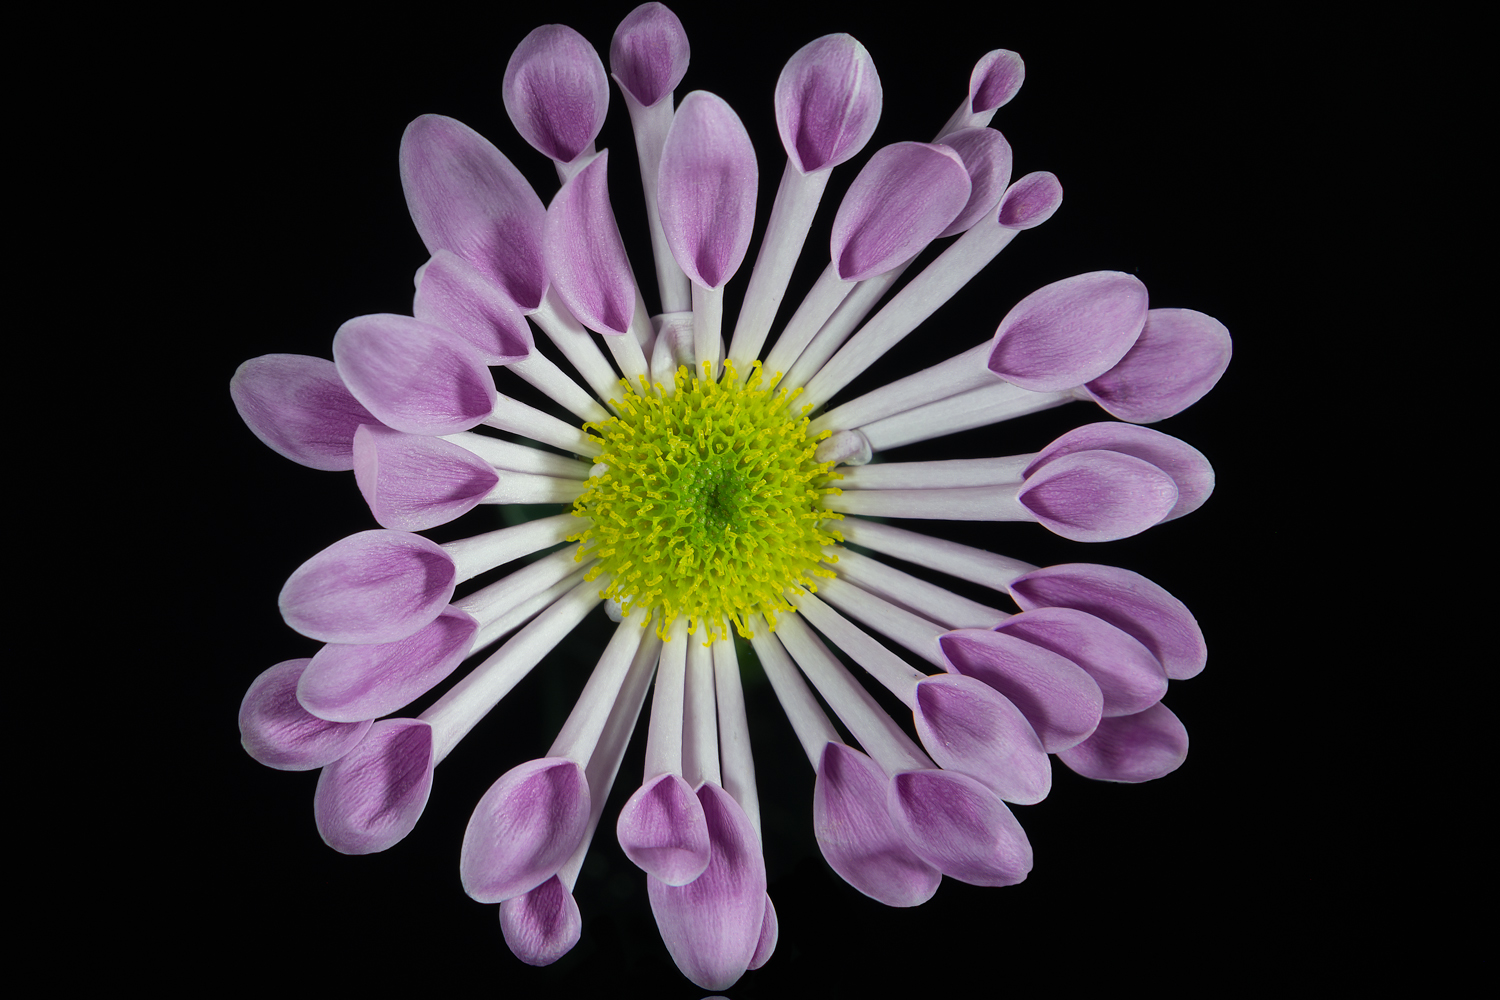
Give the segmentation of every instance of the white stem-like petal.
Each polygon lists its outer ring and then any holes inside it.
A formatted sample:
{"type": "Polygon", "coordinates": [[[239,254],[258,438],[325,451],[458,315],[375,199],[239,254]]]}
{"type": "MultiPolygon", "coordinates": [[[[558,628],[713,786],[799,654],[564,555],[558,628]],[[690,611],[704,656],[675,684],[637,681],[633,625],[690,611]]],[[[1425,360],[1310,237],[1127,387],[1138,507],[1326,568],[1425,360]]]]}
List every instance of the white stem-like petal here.
{"type": "Polygon", "coordinates": [[[572,425],[520,401],[499,394],[491,414],[482,422],[489,426],[520,435],[577,454],[592,457],[601,453],[603,449],[600,439],[588,434],[576,425],[572,425]]]}
{"type": "Polygon", "coordinates": [[[815,434],[825,430],[856,428],[910,409],[995,383],[996,378],[985,365],[993,345],[991,339],[986,341],[941,363],[893,382],[830,410],[819,416],[810,424],[809,432],[815,434]]]}
{"type": "Polygon", "coordinates": [[[710,378],[716,382],[722,370],[723,350],[722,337],[723,287],[710,288],[695,284],[692,289],[694,365],[694,376],[702,378],[704,363],[711,364],[710,378]]]}
{"type": "Polygon", "coordinates": [[[816,701],[801,675],[794,667],[779,638],[761,620],[752,624],[753,632],[751,641],[766,675],[814,770],[819,767],[824,747],[830,742],[843,742],[841,736],[816,701]]]}
{"type": "Polygon", "coordinates": [[[583,421],[605,421],[610,415],[603,406],[552,361],[538,351],[534,351],[525,358],[505,366],[583,421]]]}
{"type": "Polygon", "coordinates": [[[646,630],[641,627],[642,611],[633,608],[631,613],[619,623],[569,716],[560,730],[551,748],[545,756],[571,759],[585,766],[594,752],[646,630]]]}
{"type": "Polygon", "coordinates": [[[698,634],[688,638],[685,678],[683,718],[683,777],[693,789],[705,781],[722,787],[718,748],[717,716],[712,646],[704,646],[698,634]]]}
{"type": "Polygon", "coordinates": [[[482,534],[470,538],[444,543],[442,547],[454,561],[456,569],[456,583],[462,583],[482,573],[565,540],[567,535],[578,529],[580,521],[569,512],[482,534]]]}
{"type": "Polygon", "coordinates": [[[765,360],[765,369],[770,373],[788,373],[804,350],[858,283],[841,279],[834,263],[830,262],[778,337],[775,344],[765,360]]]}
{"type": "Polygon", "coordinates": [[[445,435],[443,439],[460,446],[477,455],[497,469],[541,475],[564,479],[588,479],[591,464],[526,445],[508,441],[498,437],[465,431],[450,435],[445,435]]]}
{"type": "Polygon", "coordinates": [[[826,363],[865,319],[887,292],[912,264],[914,258],[887,272],[858,282],[792,365],[782,383],[787,388],[803,387],[826,363]]]}
{"type": "Polygon", "coordinates": [[[981,584],[999,592],[1009,594],[1009,586],[1012,581],[1039,568],[1030,564],[958,543],[859,518],[847,518],[839,523],[839,529],[846,542],[868,548],[886,555],[981,584]]]}
{"type": "Polygon", "coordinates": [[[606,401],[620,397],[619,377],[592,337],[561,300],[556,290],[549,287],[540,305],[527,315],[539,326],[600,399],[606,401]]]}
{"type": "Polygon", "coordinates": [[[498,484],[479,502],[487,504],[538,504],[571,503],[581,495],[586,485],[585,480],[573,480],[519,473],[506,473],[501,475],[498,484]]]}
{"type": "Polygon", "coordinates": [[[640,391],[643,376],[649,382],[649,372],[642,346],[644,342],[638,334],[640,320],[644,320],[649,335],[649,320],[642,313],[631,325],[630,329],[623,335],[603,335],[604,342],[632,390],[640,391]]]}
{"type": "MultiPolygon", "coordinates": [[[[916,685],[928,676],[908,663],[816,597],[808,593],[793,596],[789,591],[788,596],[807,620],[878,682],[914,711],[917,707],[916,685]]],[[[793,655],[798,655],[782,629],[782,641],[793,655]]],[[[811,678],[817,686],[817,678],[811,678]]]]}
{"type": "Polygon", "coordinates": [[[1036,521],[1036,516],[1017,499],[1022,483],[1006,486],[965,487],[913,490],[882,489],[878,490],[844,490],[841,494],[824,497],[825,508],[841,513],[881,517],[958,520],[1007,521],[1036,521]]]}
{"type": "Polygon", "coordinates": [[[673,100],[669,96],[648,107],[644,106],[626,89],[621,89],[630,117],[639,161],[660,297],[663,313],[684,311],[690,308],[690,281],[676,261],[665,238],[659,215],[658,184],[662,148],[673,119],[673,100]]]}
{"type": "Polygon", "coordinates": [[[884,450],[965,430],[997,423],[1071,402],[1077,397],[1070,391],[1047,393],[1032,392],[997,379],[993,384],[908,410],[864,425],[860,428],[876,450],[884,450]]]}
{"type": "Polygon", "coordinates": [[[1036,456],[1034,452],[1023,455],[983,459],[967,459],[921,462],[893,462],[840,469],[843,478],[837,484],[842,489],[876,490],[883,489],[937,489],[951,487],[986,486],[1022,483],[1027,466],[1036,456]]]}
{"type": "Polygon", "coordinates": [[[948,630],[839,577],[821,582],[820,592],[831,605],[908,649],[941,670],[946,670],[948,663],[937,642],[948,630]]]}
{"type": "Polygon", "coordinates": [[[688,637],[686,617],[679,616],[670,627],[667,641],[663,642],[654,688],[645,758],[644,776],[648,780],[662,774],[681,774],[683,765],[683,708],[688,637]]]}
{"type": "Polygon", "coordinates": [[[759,837],[762,833],[748,723],[735,646],[726,629],[713,644],[713,668],[718,715],[719,754],[722,786],[742,807],[759,837]]]}
{"type": "Polygon", "coordinates": [[[901,605],[951,629],[966,628],[992,628],[1014,615],[968,599],[947,589],[896,569],[881,561],[842,547],[826,547],[825,551],[836,557],[839,577],[888,600],[901,605]]]}

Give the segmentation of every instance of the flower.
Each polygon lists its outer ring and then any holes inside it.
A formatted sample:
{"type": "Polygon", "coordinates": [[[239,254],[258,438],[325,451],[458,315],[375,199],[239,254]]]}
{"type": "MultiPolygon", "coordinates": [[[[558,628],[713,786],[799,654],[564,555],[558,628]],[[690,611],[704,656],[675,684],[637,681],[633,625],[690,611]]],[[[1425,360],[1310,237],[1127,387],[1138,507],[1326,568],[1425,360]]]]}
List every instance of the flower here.
{"type": "Polygon", "coordinates": [[[648,317],[609,198],[609,154],[592,149],[609,91],[602,62],[576,33],[554,25],[528,35],[504,73],[504,103],[524,138],[555,162],[562,185],[546,207],[501,152],[463,124],[433,115],[416,119],[401,144],[402,186],[432,260],[419,272],[412,316],[363,315],[339,328],[331,361],[281,355],[245,363],[231,388],[245,422],[276,451],[316,468],[350,469],[381,528],[357,533],[313,557],[290,577],[280,599],[288,625],[326,644],[314,657],[276,665],[253,683],[240,717],[247,750],[272,767],[322,769],[314,807],[323,839],[345,854],[386,850],[414,828],[441,762],[473,726],[601,602],[620,624],[552,748],[502,774],[477,806],[463,841],[459,875],[472,898],[499,905],[504,939],[524,962],[553,962],[579,939],[583,918],[571,892],[654,674],[645,774],[614,827],[625,854],[645,871],[661,937],[681,970],[702,987],[721,990],[770,957],[778,925],[767,889],[736,635],[749,640],[818,775],[812,819],[828,864],[866,896],[904,907],[929,899],[943,875],[982,885],[1013,885],[1031,870],[1032,848],[1008,804],[1039,803],[1051,789],[1051,754],[1086,777],[1139,782],[1170,772],[1186,754],[1186,730],[1160,702],[1168,683],[1202,669],[1203,638],[1181,602],[1132,572],[1080,562],[1040,568],[870,518],[1030,519],[1075,542],[1123,538],[1195,509],[1213,487],[1207,460],[1186,444],[1132,422],[1090,422],[1030,454],[962,461],[870,462],[875,452],[1085,398],[1125,421],[1157,421],[1202,396],[1228,363],[1228,333],[1206,315],[1150,308],[1143,284],[1125,273],[1093,272],[1047,285],[1014,305],[983,344],[867,394],[839,394],[1021,232],[1045,223],[1062,198],[1057,177],[1040,172],[1011,182],[1011,147],[984,119],[1019,88],[1022,66],[1013,53],[993,52],[976,66],[970,96],[934,142],[896,142],[870,154],[836,210],[827,270],[779,330],[777,310],[832,170],[861,153],[878,120],[881,87],[869,55],[848,35],[819,38],[792,57],[774,95],[788,162],[734,327],[724,331],[722,293],[749,253],[759,165],[736,113],[711,93],[671,97],[687,65],[687,39],[670,11],[650,3],[627,17],[609,61],[636,128],[663,313],[648,317]],[[440,545],[418,534],[485,504],[570,504],[571,510],[440,545]],[[942,571],[1013,596],[1018,615],[974,602],[889,565],[891,559],[942,571]],[[880,708],[828,647],[838,648],[911,709],[916,739],[880,708]],[[499,393],[488,368],[505,367],[549,396],[566,420],[499,393]],[[481,652],[485,658],[415,718],[395,716],[481,652]],[[951,246],[875,309],[929,241],[952,237],[951,246]],[[536,553],[548,553],[484,587],[470,582],[536,553]],[[553,358],[536,347],[527,318],[545,333],[553,358]],[[849,734],[843,735],[805,684],[807,678],[849,734]]]}

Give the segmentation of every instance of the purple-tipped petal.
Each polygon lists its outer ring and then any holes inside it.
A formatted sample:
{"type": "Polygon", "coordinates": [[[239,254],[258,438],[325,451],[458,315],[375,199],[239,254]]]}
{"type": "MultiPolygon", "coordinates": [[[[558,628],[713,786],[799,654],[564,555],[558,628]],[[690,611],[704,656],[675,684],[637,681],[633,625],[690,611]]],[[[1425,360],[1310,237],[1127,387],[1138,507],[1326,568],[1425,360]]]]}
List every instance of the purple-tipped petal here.
{"type": "Polygon", "coordinates": [[[661,223],[675,261],[694,282],[709,288],[719,288],[733,276],[743,261],[753,230],[758,168],[753,147],[739,117],[721,97],[697,90],[684,97],[677,109],[662,152],[658,183],[661,223]]]}
{"type": "Polygon", "coordinates": [[[1020,804],[1032,804],[1042,801],[1051,789],[1050,761],[1038,735],[1018,708],[996,690],[977,679],[957,674],[942,674],[926,678],[917,684],[914,716],[919,737],[931,757],[944,769],[959,771],[980,780],[1003,799],[1020,804]]]}
{"type": "Polygon", "coordinates": [[[939,234],[938,239],[967,231],[991,212],[998,210],[998,203],[1010,183],[1013,161],[1012,149],[1001,133],[992,128],[976,127],[959,130],[942,137],[942,143],[958,153],[970,177],[971,187],[968,201],[957,217],[939,234]]]}
{"type": "Polygon", "coordinates": [[[525,141],[556,162],[569,163],[591,148],[605,120],[609,99],[608,80],[598,54],[584,37],[568,26],[553,24],[535,28],[519,44],[507,64],[502,85],[503,102],[510,119],[525,141]]]}
{"type": "Polygon", "coordinates": [[[280,455],[307,467],[328,471],[347,471],[353,467],[352,442],[356,427],[379,421],[347,390],[332,361],[299,355],[275,354],[252,359],[241,364],[230,382],[230,393],[238,413],[255,436],[280,455]]]}
{"type": "Polygon", "coordinates": [[[241,703],[238,719],[244,749],[257,762],[279,770],[300,771],[322,767],[340,758],[362,740],[370,727],[373,716],[346,723],[327,721],[309,714],[297,699],[298,682],[310,660],[304,658],[284,661],[263,672],[252,682],[241,703]]]}
{"type": "Polygon", "coordinates": [[[486,365],[502,365],[526,358],[534,347],[530,329],[524,317],[512,300],[464,259],[447,250],[437,250],[420,272],[413,307],[414,319],[449,330],[476,349],[486,365]]]}
{"type": "Polygon", "coordinates": [[[342,853],[353,855],[375,853],[392,847],[411,832],[426,806],[433,778],[432,731],[430,724],[416,719],[388,719],[374,723],[363,740],[350,753],[322,769],[315,794],[314,807],[318,831],[327,845],[342,853]]]}
{"type": "Polygon", "coordinates": [[[1131,348],[1145,324],[1148,305],[1147,289],[1137,278],[1121,272],[1100,271],[1079,275],[1051,283],[1025,297],[1005,315],[997,329],[987,364],[992,373],[1025,389],[1037,392],[1056,392],[1075,387],[1107,371],[1131,348]]]}
{"type": "Polygon", "coordinates": [[[1079,775],[1099,780],[1134,783],[1156,779],[1174,771],[1184,762],[1188,749],[1188,735],[1181,721],[1163,704],[1159,702],[1141,713],[1104,720],[1091,738],[1059,755],[1060,760],[1079,775]]]}
{"type": "Polygon", "coordinates": [[[504,940],[514,955],[526,964],[538,967],[553,964],[577,944],[581,935],[581,914],[572,894],[555,874],[539,886],[519,896],[502,901],[499,908],[499,917],[504,940]]]}
{"type": "Polygon", "coordinates": [[[849,188],[837,212],[832,228],[831,253],[839,277],[845,281],[857,281],[883,273],[913,257],[948,227],[968,202],[971,188],[969,174],[959,154],[945,145],[903,142],[881,148],[871,157],[849,188]]]}
{"type": "Polygon", "coordinates": [[[1093,450],[1073,453],[1050,461],[1026,480],[1017,499],[1049,530],[1075,541],[1096,542],[1114,540],[1135,535],[1160,522],[1175,507],[1179,493],[1172,477],[1144,460],[1110,451],[1093,450]]]}
{"type": "Polygon", "coordinates": [[[406,706],[449,675],[466,656],[478,624],[468,613],[449,607],[427,625],[402,640],[377,644],[327,644],[314,656],[297,685],[296,696],[302,707],[317,717],[342,722],[378,718],[406,706]]]}
{"type": "Polygon", "coordinates": [[[1024,81],[1025,71],[1021,57],[1014,51],[999,49],[987,53],[978,61],[971,73],[969,88],[971,114],[977,114],[992,111],[1008,103],[1020,89],[1024,81]]]}
{"type": "Polygon", "coordinates": [[[538,195],[510,161],[478,133],[452,118],[425,114],[412,122],[403,135],[400,153],[400,174],[409,212],[429,254],[451,250],[492,280],[523,310],[536,309],[548,288],[541,247],[545,209],[538,195]]]}
{"type": "Polygon", "coordinates": [[[1150,309],[1140,337],[1117,365],[1083,387],[1088,394],[1114,417],[1136,423],[1152,423],[1177,414],[1203,397],[1219,380],[1230,361],[1233,346],[1226,326],[1203,313],[1185,309],[1150,309]]]}
{"type": "Polygon", "coordinates": [[[1050,219],[1060,206],[1063,194],[1059,179],[1051,172],[1041,171],[1027,174],[1010,185],[1003,195],[999,205],[998,222],[1000,226],[1011,229],[1024,230],[1037,227],[1050,219]]]}
{"type": "Polygon", "coordinates": [[[1024,880],[1032,867],[1033,855],[1029,840],[1007,806],[980,782],[964,774],[939,770],[923,770],[899,773],[891,780],[888,796],[891,815],[915,852],[945,875],[975,886],[1011,886],[1024,880]]]}
{"type": "Polygon", "coordinates": [[[681,22],[674,13],[661,3],[651,2],[638,6],[621,22],[612,39],[609,55],[611,73],[621,87],[643,106],[651,107],[670,95],[681,81],[689,64],[690,46],[681,22]]]}
{"type": "Polygon", "coordinates": [[[1192,678],[1206,665],[1206,645],[1200,627],[1184,604],[1157,584],[1134,571],[1096,564],[1076,563],[1045,567],[1023,575],[1010,582],[1010,592],[1021,608],[1066,607],[1084,611],[1113,625],[1141,641],[1161,662],[1169,678],[1176,680],[1192,678]]]}
{"type": "Polygon", "coordinates": [[[1084,741],[1100,723],[1104,698],[1098,684],[1077,664],[1060,654],[1011,635],[985,629],[958,629],[939,638],[940,647],[955,672],[981,680],[998,691],[1020,710],[1035,731],[1047,753],[1055,753],[1084,741]]]}
{"type": "Polygon", "coordinates": [[[457,575],[452,558],[438,545],[421,536],[401,531],[374,529],[350,535],[318,553],[294,571],[279,595],[279,605],[284,618],[295,631],[321,641],[343,643],[383,643],[405,638],[433,620],[451,600],[457,575]]]}
{"type": "Polygon", "coordinates": [[[701,876],[686,885],[672,886],[654,878],[648,879],[648,894],[662,939],[680,971],[698,986],[712,990],[726,989],[742,976],[757,951],[766,910],[766,874],[759,842],[746,814],[730,795],[717,786],[706,782],[697,790],[706,818],[712,847],[710,863],[701,876]]]}
{"type": "Polygon", "coordinates": [[[465,891],[479,902],[496,903],[525,894],[550,879],[575,851],[586,832],[590,807],[590,795],[584,771],[577,762],[564,758],[543,758],[522,763],[497,779],[477,805],[465,831],[460,857],[460,874],[465,891]]]}
{"type": "Polygon", "coordinates": [[[882,88],[874,64],[864,46],[847,33],[825,35],[804,46],[793,55],[780,74],[775,91],[774,106],[780,137],[792,163],[803,174],[836,166],[858,153],[872,136],[882,109],[882,88]]]}
{"type": "Polygon", "coordinates": [[[996,632],[1017,637],[1066,657],[1087,672],[1099,686],[1103,697],[1102,717],[1107,718],[1133,714],[1144,710],[1162,698],[1168,686],[1168,678],[1159,660],[1143,643],[1125,631],[1086,612],[1065,606],[1027,610],[995,626],[996,632]]]}
{"type": "Polygon", "coordinates": [[[601,152],[563,186],[546,211],[545,248],[547,266],[553,285],[571,312],[588,328],[602,333],[621,334],[627,331],[634,315],[637,293],[634,279],[610,202],[607,183],[608,150],[601,152]]]}
{"type": "Polygon", "coordinates": [[[1100,422],[1081,426],[1064,434],[1042,449],[1023,473],[1028,477],[1050,462],[1064,455],[1087,450],[1104,450],[1132,456],[1147,462],[1166,473],[1173,479],[1178,491],[1177,502],[1163,520],[1171,520],[1197,509],[1211,494],[1214,484],[1214,470],[1201,452],[1176,438],[1138,425],[1115,422],[1100,422]]]}
{"type": "Polygon", "coordinates": [[[708,866],[710,858],[709,832],[702,804],[683,778],[674,774],[662,774],[647,782],[631,796],[620,813],[617,824],[617,838],[626,856],[646,873],[668,885],[684,885],[700,876],[708,866]]]}
{"type": "Polygon", "coordinates": [[[765,908],[761,926],[760,936],[754,953],[747,967],[748,970],[754,970],[763,966],[773,954],[779,937],[779,924],[774,906],[768,894],[765,899],[765,908]]]}
{"type": "Polygon", "coordinates": [[[356,432],[354,446],[356,481],[377,522],[386,528],[419,531],[452,521],[480,503],[499,481],[498,473],[486,462],[468,450],[440,438],[406,433],[366,424],[356,432]]]}
{"type": "Polygon", "coordinates": [[[849,884],[866,895],[886,905],[904,907],[919,905],[934,895],[941,880],[941,873],[915,854],[892,819],[887,804],[888,777],[870,758],[838,742],[826,744],[817,773],[814,794],[814,830],[820,849],[831,867],[849,884]]]}
{"type": "Polygon", "coordinates": [[[332,350],[338,373],[353,395],[386,425],[408,433],[435,435],[451,434],[474,427],[492,412],[497,400],[493,380],[478,351],[452,333],[412,318],[393,314],[375,314],[348,320],[336,333],[332,350]]]}

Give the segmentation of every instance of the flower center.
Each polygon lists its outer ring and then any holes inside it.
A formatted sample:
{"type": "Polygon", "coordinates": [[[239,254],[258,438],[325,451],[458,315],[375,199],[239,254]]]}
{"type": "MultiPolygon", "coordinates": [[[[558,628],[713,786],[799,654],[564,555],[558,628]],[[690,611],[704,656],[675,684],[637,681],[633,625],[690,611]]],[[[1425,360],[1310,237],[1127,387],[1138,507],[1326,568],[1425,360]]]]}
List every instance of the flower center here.
{"type": "Polygon", "coordinates": [[[815,589],[812,577],[833,577],[821,549],[843,539],[822,524],[842,517],[823,508],[823,496],[840,492],[829,485],[832,463],[815,461],[816,444],[829,434],[808,436],[807,406],[794,414],[789,406],[800,390],[790,393],[762,383],[760,362],[755,362],[748,381],[740,382],[732,362],[726,361],[722,381],[692,377],[685,366],[677,370],[671,396],[656,388],[629,389],[611,420],[583,425],[603,436],[604,450],[596,461],[607,468],[591,478],[573,511],[592,525],[568,539],[581,542],[579,558],[598,557],[587,578],[611,574],[603,596],[617,600],[625,611],[643,606],[662,636],[678,615],[687,615],[691,632],[703,623],[713,636],[726,636],[729,621],[746,637],[748,616],[762,613],[774,630],[776,612],[794,610],[785,598],[786,587],[815,589]]]}

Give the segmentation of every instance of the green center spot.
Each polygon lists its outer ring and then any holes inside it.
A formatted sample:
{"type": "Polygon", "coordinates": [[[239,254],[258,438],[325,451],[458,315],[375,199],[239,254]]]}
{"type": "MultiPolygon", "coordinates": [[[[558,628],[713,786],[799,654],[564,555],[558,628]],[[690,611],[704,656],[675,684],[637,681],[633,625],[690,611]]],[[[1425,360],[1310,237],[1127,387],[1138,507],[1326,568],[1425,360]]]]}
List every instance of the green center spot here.
{"type": "Polygon", "coordinates": [[[832,463],[815,461],[816,446],[828,433],[810,437],[806,407],[794,414],[789,406],[800,390],[790,393],[762,383],[760,362],[755,362],[748,380],[741,383],[731,361],[721,381],[692,377],[685,366],[677,370],[671,396],[659,386],[629,390],[611,420],[583,425],[603,437],[604,452],[595,460],[608,468],[590,479],[573,512],[591,525],[568,539],[581,542],[579,558],[598,557],[587,578],[609,573],[610,581],[602,594],[627,610],[644,607],[662,635],[680,614],[688,617],[690,632],[703,625],[715,636],[726,636],[729,621],[747,637],[749,616],[762,613],[774,630],[777,612],[794,610],[785,597],[786,587],[815,589],[813,577],[833,577],[821,549],[843,539],[822,525],[842,516],[822,508],[823,496],[840,492],[829,485],[832,463]]]}

